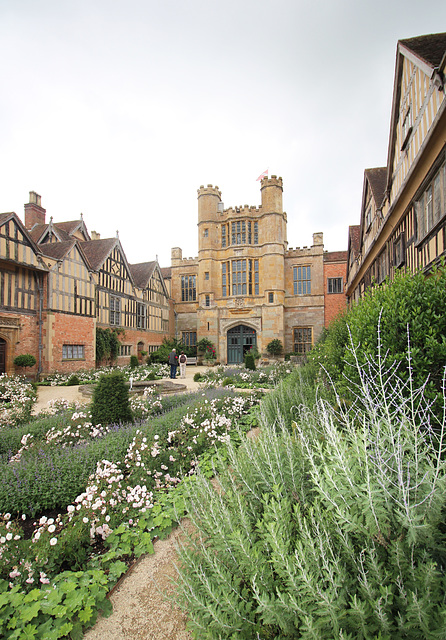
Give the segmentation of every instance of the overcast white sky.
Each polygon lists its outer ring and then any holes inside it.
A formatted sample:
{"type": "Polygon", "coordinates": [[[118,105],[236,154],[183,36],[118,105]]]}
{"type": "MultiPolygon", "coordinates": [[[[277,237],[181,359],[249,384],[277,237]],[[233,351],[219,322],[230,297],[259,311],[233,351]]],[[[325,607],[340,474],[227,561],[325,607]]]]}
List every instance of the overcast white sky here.
{"type": "Polygon", "coordinates": [[[397,40],[446,30],[446,0],[273,0],[187,0],[0,0],[0,212],[15,211],[23,220],[23,206],[31,189],[42,195],[42,205],[55,222],[77,219],[82,211],[88,229],[99,231],[102,238],[115,236],[117,229],[129,263],[159,259],[161,266],[170,266],[170,248],[180,246],[184,257],[197,256],[197,188],[208,183],[220,186],[225,207],[261,204],[260,183],[255,180],[264,170],[283,177],[289,247],[312,245],[312,233],[323,231],[326,250],[346,250],[348,225],[359,223],[364,168],[386,165],[397,40]]]}

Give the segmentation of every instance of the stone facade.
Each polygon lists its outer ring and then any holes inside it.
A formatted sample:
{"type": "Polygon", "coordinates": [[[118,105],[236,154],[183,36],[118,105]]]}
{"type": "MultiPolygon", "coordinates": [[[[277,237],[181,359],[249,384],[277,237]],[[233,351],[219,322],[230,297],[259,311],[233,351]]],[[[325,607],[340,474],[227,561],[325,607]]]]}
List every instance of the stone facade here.
{"type": "MultiPolygon", "coordinates": [[[[289,249],[287,239],[287,216],[282,205],[283,179],[274,175],[261,180],[261,205],[224,208],[219,188],[209,185],[198,188],[198,257],[183,259],[181,248],[173,247],[171,255],[171,289],[176,311],[176,337],[190,339],[191,334],[197,340],[207,338],[215,345],[219,362],[228,363],[243,361],[244,352],[254,345],[260,353],[266,353],[267,345],[276,338],[282,342],[285,352],[305,353],[315,343],[325,325],[325,283],[323,233],[314,233],[312,247],[289,249]]],[[[340,295],[339,306],[345,305],[345,296],[340,295]]]]}

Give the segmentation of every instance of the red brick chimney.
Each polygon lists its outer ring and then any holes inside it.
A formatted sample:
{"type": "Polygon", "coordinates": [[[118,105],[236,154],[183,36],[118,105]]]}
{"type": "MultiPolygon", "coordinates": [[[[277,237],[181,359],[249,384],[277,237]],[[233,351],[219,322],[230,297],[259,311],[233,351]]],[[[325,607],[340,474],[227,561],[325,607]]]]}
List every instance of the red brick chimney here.
{"type": "Polygon", "coordinates": [[[41,196],[33,191],[29,191],[29,203],[24,205],[25,213],[25,228],[30,231],[35,224],[45,224],[45,220],[46,210],[41,207],[41,196]]]}

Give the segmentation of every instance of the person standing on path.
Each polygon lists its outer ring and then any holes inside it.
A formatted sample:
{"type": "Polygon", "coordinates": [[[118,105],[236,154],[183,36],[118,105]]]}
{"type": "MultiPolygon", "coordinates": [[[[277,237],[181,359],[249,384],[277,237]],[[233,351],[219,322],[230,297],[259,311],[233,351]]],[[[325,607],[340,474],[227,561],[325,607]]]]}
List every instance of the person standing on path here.
{"type": "Polygon", "coordinates": [[[176,378],[176,374],[178,362],[178,357],[176,354],[176,350],[174,347],[169,355],[169,362],[171,370],[170,372],[170,376],[171,380],[176,378]]]}
{"type": "Polygon", "coordinates": [[[185,379],[186,375],[186,369],[187,357],[182,350],[179,358],[180,372],[180,377],[185,379]]]}

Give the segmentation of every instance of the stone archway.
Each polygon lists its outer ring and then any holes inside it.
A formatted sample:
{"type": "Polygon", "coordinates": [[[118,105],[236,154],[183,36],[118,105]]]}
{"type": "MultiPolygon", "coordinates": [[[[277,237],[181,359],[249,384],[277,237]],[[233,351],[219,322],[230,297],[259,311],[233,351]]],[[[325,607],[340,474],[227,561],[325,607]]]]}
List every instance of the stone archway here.
{"type": "Polygon", "coordinates": [[[244,361],[244,357],[247,351],[256,346],[256,330],[246,325],[240,324],[227,331],[227,364],[239,364],[244,361]]]}

